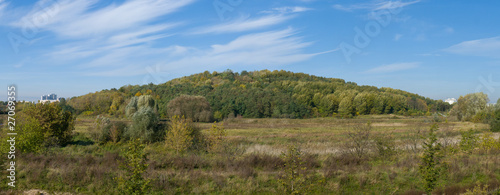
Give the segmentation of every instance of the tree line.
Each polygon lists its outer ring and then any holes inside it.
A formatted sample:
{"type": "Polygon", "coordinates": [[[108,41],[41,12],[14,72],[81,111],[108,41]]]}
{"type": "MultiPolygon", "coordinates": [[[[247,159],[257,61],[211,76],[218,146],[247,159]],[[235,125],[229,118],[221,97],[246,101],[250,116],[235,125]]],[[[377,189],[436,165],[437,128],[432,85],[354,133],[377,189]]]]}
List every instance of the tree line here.
{"type": "Polygon", "coordinates": [[[452,106],[441,100],[435,100],[404,91],[390,88],[379,88],[372,86],[360,86],[353,82],[347,82],[342,79],[320,77],[301,73],[295,73],[287,71],[273,71],[265,70],[249,72],[245,71],[239,73],[229,70],[222,72],[205,72],[175,79],[159,85],[150,84],[146,85],[129,85],[116,89],[108,89],[69,99],[66,104],[73,108],[77,114],[92,115],[107,114],[113,116],[122,117],[126,116],[126,107],[134,98],[143,95],[150,95],[157,103],[156,108],[162,119],[171,116],[173,107],[167,106],[171,101],[178,97],[204,108],[198,112],[209,110],[211,117],[205,117],[203,121],[209,118],[218,120],[229,117],[241,116],[251,118],[264,118],[268,117],[283,118],[302,118],[331,116],[348,117],[359,115],[378,114],[423,115],[433,112],[447,112],[452,106]],[[189,96],[199,96],[194,98],[189,96]]]}

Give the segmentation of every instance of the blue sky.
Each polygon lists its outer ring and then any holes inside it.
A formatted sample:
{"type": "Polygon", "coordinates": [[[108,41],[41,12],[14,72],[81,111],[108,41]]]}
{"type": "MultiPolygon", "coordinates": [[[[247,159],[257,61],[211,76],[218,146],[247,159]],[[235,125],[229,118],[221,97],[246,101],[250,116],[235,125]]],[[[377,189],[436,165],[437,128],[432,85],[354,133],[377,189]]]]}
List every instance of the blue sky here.
{"type": "MultiPolygon", "coordinates": [[[[44,94],[55,93],[62,97],[70,97],[131,84],[163,83],[171,79],[205,71],[243,70],[280,69],[342,79],[360,84],[401,89],[435,99],[443,99],[480,91],[487,93],[493,103],[500,97],[500,29],[498,24],[500,1],[450,1],[413,0],[403,1],[290,0],[284,1],[266,0],[151,0],[104,1],[100,0],[58,0],[18,1],[0,0],[0,64],[3,73],[0,80],[3,87],[13,83],[18,86],[18,99],[35,100],[44,94]]],[[[6,89],[0,98],[6,99],[6,89]]]]}

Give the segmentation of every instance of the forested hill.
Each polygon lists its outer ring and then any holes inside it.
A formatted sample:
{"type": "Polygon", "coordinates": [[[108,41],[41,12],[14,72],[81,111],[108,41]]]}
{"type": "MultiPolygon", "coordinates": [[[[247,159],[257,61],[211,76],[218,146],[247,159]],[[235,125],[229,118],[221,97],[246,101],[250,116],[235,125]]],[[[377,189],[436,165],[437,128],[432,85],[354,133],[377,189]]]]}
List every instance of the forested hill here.
{"type": "Polygon", "coordinates": [[[69,99],[66,103],[74,108],[77,113],[87,115],[107,114],[117,116],[124,116],[125,108],[132,97],[146,94],[150,95],[156,100],[158,113],[163,117],[167,116],[168,110],[167,106],[169,101],[183,94],[190,95],[203,96],[209,102],[213,116],[217,119],[234,116],[253,117],[272,117],[301,118],[323,116],[350,116],[372,114],[388,114],[393,113],[397,114],[422,115],[429,112],[446,111],[452,106],[441,100],[434,100],[401,90],[386,88],[379,88],[372,86],[360,86],[352,82],[346,82],[342,79],[319,77],[302,73],[295,73],[287,71],[273,71],[265,70],[249,72],[245,71],[239,73],[228,70],[221,73],[217,72],[211,73],[207,71],[202,73],[175,79],[159,85],[150,84],[146,85],[124,86],[118,89],[105,90],[69,99]]]}

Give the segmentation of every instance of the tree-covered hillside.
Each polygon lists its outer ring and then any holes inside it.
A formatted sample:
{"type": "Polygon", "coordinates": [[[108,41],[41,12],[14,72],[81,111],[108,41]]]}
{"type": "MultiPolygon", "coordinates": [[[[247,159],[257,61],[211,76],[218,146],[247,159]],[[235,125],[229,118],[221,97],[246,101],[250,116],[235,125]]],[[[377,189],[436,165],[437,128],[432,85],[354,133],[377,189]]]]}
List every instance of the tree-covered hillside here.
{"type": "Polygon", "coordinates": [[[249,72],[245,71],[239,73],[228,70],[221,73],[215,72],[211,73],[207,71],[202,73],[175,79],[159,85],[150,84],[144,85],[124,86],[118,89],[105,90],[69,99],[66,103],[75,109],[78,114],[90,115],[107,114],[120,117],[124,116],[125,108],[132,97],[146,94],[152,96],[157,102],[156,109],[163,118],[168,115],[168,103],[173,99],[182,95],[193,95],[205,97],[208,101],[214,118],[219,119],[227,117],[240,116],[254,118],[272,117],[285,118],[300,118],[324,116],[340,116],[344,117],[371,114],[388,114],[392,113],[406,115],[421,115],[431,112],[449,110],[451,106],[447,103],[440,100],[434,100],[415,94],[400,90],[388,88],[379,88],[372,86],[360,86],[352,82],[346,82],[342,79],[319,77],[302,73],[295,73],[287,71],[273,71],[265,70],[249,72]]]}

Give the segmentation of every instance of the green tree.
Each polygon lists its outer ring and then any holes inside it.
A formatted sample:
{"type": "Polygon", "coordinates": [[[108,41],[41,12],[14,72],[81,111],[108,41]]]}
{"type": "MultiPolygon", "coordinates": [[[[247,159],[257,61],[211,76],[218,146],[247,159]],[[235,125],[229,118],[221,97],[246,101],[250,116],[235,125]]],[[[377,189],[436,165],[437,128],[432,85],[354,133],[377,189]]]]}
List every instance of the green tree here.
{"type": "Polygon", "coordinates": [[[464,96],[460,96],[455,105],[452,109],[450,113],[452,115],[453,115],[457,116],[458,120],[465,121],[470,121],[476,114],[485,109],[489,100],[487,95],[481,92],[477,93],[468,94],[464,96]]]}
{"type": "Polygon", "coordinates": [[[491,131],[496,132],[500,132],[500,102],[500,98],[499,98],[495,106],[493,113],[492,119],[490,121],[490,127],[491,131]]]}
{"type": "Polygon", "coordinates": [[[128,118],[131,118],[136,111],[137,113],[138,108],[137,107],[138,97],[135,96],[131,98],[125,109],[125,113],[128,118]]]}
{"type": "Polygon", "coordinates": [[[146,178],[144,175],[148,167],[147,160],[147,155],[144,150],[145,146],[142,144],[140,139],[134,139],[128,143],[127,151],[126,149],[124,152],[125,163],[120,166],[125,172],[125,175],[115,178],[118,182],[118,186],[122,191],[123,194],[140,195],[147,194],[150,189],[150,184],[151,180],[146,178]]]}
{"type": "Polygon", "coordinates": [[[347,91],[349,92],[344,93],[343,97],[339,104],[338,112],[341,116],[348,117],[355,115],[355,108],[353,102],[353,100],[355,96],[355,92],[351,91],[347,91]]]}
{"type": "Polygon", "coordinates": [[[128,104],[125,109],[125,113],[128,118],[134,117],[133,116],[134,114],[142,108],[151,108],[154,112],[156,109],[156,103],[154,99],[151,95],[143,95],[139,96],[135,96],[131,98],[129,103],[128,104]]]}
{"type": "Polygon", "coordinates": [[[368,92],[363,92],[358,94],[357,94],[353,101],[354,106],[356,110],[356,112],[362,115],[370,114],[371,111],[374,106],[375,96],[372,94],[368,92]]]}
{"type": "Polygon", "coordinates": [[[438,129],[438,125],[434,123],[431,127],[428,135],[422,146],[424,151],[421,157],[421,162],[419,168],[421,176],[424,181],[424,190],[429,194],[434,190],[437,185],[439,179],[444,172],[445,168],[445,164],[443,161],[444,155],[442,151],[442,147],[437,138],[436,132],[438,129]]]}
{"type": "Polygon", "coordinates": [[[148,107],[154,109],[155,107],[155,101],[151,95],[141,95],[143,96],[139,96],[137,102],[137,108],[139,109],[144,107],[148,107]]]}
{"type": "Polygon", "coordinates": [[[162,132],[158,125],[159,120],[157,115],[152,108],[148,107],[141,107],[137,112],[133,114],[132,119],[132,125],[126,130],[125,135],[127,138],[134,139],[140,138],[143,142],[152,142],[157,141],[160,136],[162,132]]]}
{"type": "Polygon", "coordinates": [[[285,194],[302,194],[307,192],[307,186],[306,167],[304,164],[303,156],[300,150],[293,146],[289,146],[286,152],[281,154],[281,157],[285,163],[283,167],[284,174],[279,180],[279,184],[280,184],[285,194]]]}
{"type": "Polygon", "coordinates": [[[25,109],[19,114],[21,118],[22,117],[35,119],[39,124],[42,132],[44,136],[44,144],[47,146],[51,146],[55,145],[64,146],[71,140],[72,132],[74,128],[74,118],[70,111],[63,111],[59,105],[55,103],[40,103],[35,105],[31,104],[26,105],[25,109]]]}
{"type": "Polygon", "coordinates": [[[68,104],[65,98],[60,98],[59,106],[60,106],[63,112],[69,111],[70,112],[73,114],[77,113],[76,112],[76,110],[72,107],[69,105],[68,104]]]}

